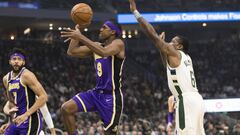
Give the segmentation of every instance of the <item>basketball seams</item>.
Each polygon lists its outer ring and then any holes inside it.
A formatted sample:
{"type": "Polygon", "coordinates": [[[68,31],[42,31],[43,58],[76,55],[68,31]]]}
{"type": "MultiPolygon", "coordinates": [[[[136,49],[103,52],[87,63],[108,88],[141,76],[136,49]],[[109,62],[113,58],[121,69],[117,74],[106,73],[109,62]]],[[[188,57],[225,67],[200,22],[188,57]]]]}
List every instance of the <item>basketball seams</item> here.
{"type": "Polygon", "coordinates": [[[71,17],[73,21],[77,24],[85,26],[83,25],[89,25],[92,19],[93,14],[92,10],[90,6],[84,3],[80,3],[76,5],[72,8],[71,13],[71,17]]]}
{"type": "Polygon", "coordinates": [[[76,22],[78,22],[79,19],[81,21],[79,22],[88,23],[88,20],[90,20],[90,16],[89,18],[85,17],[87,19],[85,20],[82,18],[76,15],[76,13],[73,13],[72,19],[76,22]]]}

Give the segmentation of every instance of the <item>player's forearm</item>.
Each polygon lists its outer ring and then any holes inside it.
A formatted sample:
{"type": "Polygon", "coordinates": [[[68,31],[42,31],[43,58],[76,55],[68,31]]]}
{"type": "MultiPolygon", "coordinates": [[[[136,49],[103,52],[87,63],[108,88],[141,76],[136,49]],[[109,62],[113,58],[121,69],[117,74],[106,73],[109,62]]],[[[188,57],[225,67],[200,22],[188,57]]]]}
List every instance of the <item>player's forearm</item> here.
{"type": "Polygon", "coordinates": [[[80,48],[79,43],[79,42],[80,41],[76,40],[71,39],[67,52],[68,55],[70,55],[75,52],[73,51],[76,50],[79,46],[80,48]]]}
{"type": "Polygon", "coordinates": [[[48,100],[47,95],[43,94],[44,95],[40,95],[31,108],[26,112],[27,116],[30,116],[31,115],[43,106],[47,101],[48,100]]]}
{"type": "Polygon", "coordinates": [[[140,26],[145,34],[152,40],[154,44],[163,54],[164,56],[166,53],[165,54],[166,50],[166,44],[165,46],[164,41],[159,38],[158,34],[150,23],[145,20],[137,10],[133,11],[133,12],[136,18],[139,23],[140,26]]]}
{"type": "Polygon", "coordinates": [[[167,65],[166,61],[167,63],[166,58],[167,57],[163,54],[164,53],[160,51],[160,54],[163,65],[165,68],[167,65]]]}
{"type": "Polygon", "coordinates": [[[92,41],[83,35],[82,34],[79,38],[80,42],[82,42],[84,44],[95,53],[103,57],[106,56],[104,49],[105,48],[98,43],[92,41]]]}
{"type": "Polygon", "coordinates": [[[158,39],[158,35],[157,33],[151,24],[145,20],[137,10],[136,10],[133,12],[136,18],[139,23],[140,26],[145,34],[155,43],[156,43],[158,39]]]}
{"type": "Polygon", "coordinates": [[[11,113],[9,113],[10,109],[9,102],[8,100],[3,109],[3,111],[4,113],[8,115],[11,113]]]}

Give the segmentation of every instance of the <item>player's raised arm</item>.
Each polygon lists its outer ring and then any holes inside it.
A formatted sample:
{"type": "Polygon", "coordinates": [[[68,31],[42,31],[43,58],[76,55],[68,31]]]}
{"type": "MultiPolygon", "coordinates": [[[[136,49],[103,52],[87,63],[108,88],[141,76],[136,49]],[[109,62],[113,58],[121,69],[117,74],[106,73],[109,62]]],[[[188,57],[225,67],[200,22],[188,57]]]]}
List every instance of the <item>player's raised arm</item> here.
{"type": "Polygon", "coordinates": [[[143,30],[144,33],[153,41],[155,46],[158,48],[159,52],[163,54],[162,56],[163,56],[162,58],[166,59],[172,63],[171,61],[174,59],[175,62],[175,59],[179,59],[180,55],[178,51],[171,45],[168,44],[170,43],[165,42],[161,36],[159,36],[151,24],[144,19],[138,11],[136,7],[136,3],[135,0],[129,0],[130,4],[130,9],[132,13],[133,13],[140,25],[143,30]]]}
{"type": "Polygon", "coordinates": [[[166,42],[165,44],[165,41],[161,38],[160,38],[158,34],[150,23],[145,20],[138,11],[137,9],[135,0],[129,0],[130,4],[130,9],[132,13],[133,13],[139,23],[140,26],[145,34],[152,40],[154,44],[159,50],[159,51],[165,55],[168,55],[169,51],[168,53],[168,47],[166,42]]]}
{"type": "MultiPolygon", "coordinates": [[[[124,42],[122,40],[118,39],[113,39],[110,45],[109,45],[105,47],[102,46],[101,43],[97,42],[95,42],[91,40],[85,36],[79,31],[77,30],[73,30],[65,29],[65,30],[61,32],[61,37],[74,39],[75,40],[81,42],[83,44],[93,52],[103,57],[105,57],[119,54],[124,48],[124,42]]],[[[108,27],[104,26],[102,27],[106,27],[102,29],[108,29],[106,28],[108,27]]],[[[76,45],[76,43],[73,44],[76,45]]],[[[114,32],[113,34],[115,34],[114,32]]]]}
{"type": "MultiPolygon", "coordinates": [[[[70,56],[84,58],[89,56],[93,53],[92,52],[88,47],[84,45],[80,45],[80,42],[79,41],[74,39],[69,38],[64,41],[65,42],[66,42],[70,40],[71,40],[69,44],[68,51],[67,49],[67,54],[70,56]]],[[[78,32],[80,32],[78,25],[75,26],[75,30],[76,34],[78,32]]],[[[66,30],[66,28],[63,29],[66,30]]],[[[72,31],[74,30],[69,30],[72,31]]]]}
{"type": "Polygon", "coordinates": [[[130,4],[130,9],[131,11],[135,16],[140,25],[143,30],[143,31],[154,43],[159,42],[158,34],[150,23],[145,20],[138,11],[137,9],[135,0],[129,0],[130,4]]]}

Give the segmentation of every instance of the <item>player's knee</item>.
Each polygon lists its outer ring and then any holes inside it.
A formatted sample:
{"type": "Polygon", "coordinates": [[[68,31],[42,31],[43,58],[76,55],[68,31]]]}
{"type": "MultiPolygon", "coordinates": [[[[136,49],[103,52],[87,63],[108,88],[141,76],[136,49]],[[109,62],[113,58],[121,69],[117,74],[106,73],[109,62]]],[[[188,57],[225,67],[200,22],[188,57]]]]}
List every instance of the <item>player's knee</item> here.
{"type": "Polygon", "coordinates": [[[70,105],[66,103],[64,103],[61,107],[61,112],[64,116],[65,115],[73,114],[72,110],[70,109],[70,105]]]}

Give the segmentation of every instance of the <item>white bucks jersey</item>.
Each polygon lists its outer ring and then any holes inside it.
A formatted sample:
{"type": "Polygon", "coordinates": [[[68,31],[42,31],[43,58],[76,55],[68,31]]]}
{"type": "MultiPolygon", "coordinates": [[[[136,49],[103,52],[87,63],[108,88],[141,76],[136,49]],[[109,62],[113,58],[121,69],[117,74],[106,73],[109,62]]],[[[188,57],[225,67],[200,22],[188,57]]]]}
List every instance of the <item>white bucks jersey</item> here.
{"type": "Polygon", "coordinates": [[[169,89],[170,89],[172,93],[175,97],[180,97],[178,96],[183,94],[181,93],[190,92],[197,92],[198,90],[196,84],[192,62],[192,61],[189,55],[186,55],[184,52],[180,51],[181,55],[181,61],[180,65],[176,68],[171,68],[167,63],[167,73],[169,89]]]}

